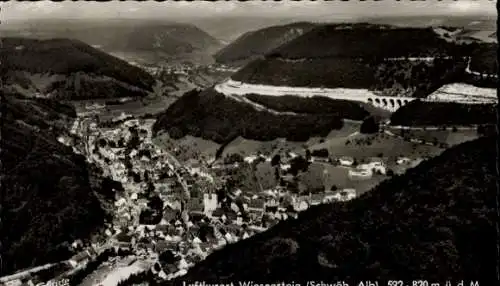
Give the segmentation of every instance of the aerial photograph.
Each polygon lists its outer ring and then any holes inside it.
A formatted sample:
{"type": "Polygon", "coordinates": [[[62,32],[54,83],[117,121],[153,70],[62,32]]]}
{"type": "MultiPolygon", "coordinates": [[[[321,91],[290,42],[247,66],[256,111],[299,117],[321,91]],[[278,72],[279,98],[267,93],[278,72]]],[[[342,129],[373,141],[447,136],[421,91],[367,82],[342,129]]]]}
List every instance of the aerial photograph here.
{"type": "Polygon", "coordinates": [[[498,137],[498,67],[497,2],[488,0],[368,1],[258,1],[8,1],[0,3],[0,131],[0,286],[123,286],[127,285],[234,286],[500,286],[498,137]]]}

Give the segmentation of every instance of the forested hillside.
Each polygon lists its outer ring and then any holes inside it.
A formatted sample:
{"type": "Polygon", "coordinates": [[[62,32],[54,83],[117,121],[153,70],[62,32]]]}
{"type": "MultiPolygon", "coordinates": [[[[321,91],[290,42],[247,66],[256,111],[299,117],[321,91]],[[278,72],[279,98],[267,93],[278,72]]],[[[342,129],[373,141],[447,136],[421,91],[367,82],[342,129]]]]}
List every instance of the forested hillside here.
{"type": "Polygon", "coordinates": [[[112,191],[102,185],[102,180],[98,171],[88,166],[83,156],[74,154],[72,149],[56,141],[58,134],[65,131],[76,115],[73,108],[48,99],[28,99],[18,95],[4,92],[1,99],[2,127],[1,133],[2,147],[1,157],[2,205],[1,245],[2,261],[0,276],[11,273],[16,270],[62,260],[68,258],[70,254],[68,246],[76,239],[87,239],[102,226],[107,216],[102,203],[114,198],[112,191]]]}
{"type": "Polygon", "coordinates": [[[496,244],[494,199],[497,180],[495,166],[495,138],[482,138],[452,148],[410,170],[405,174],[383,182],[371,191],[352,201],[318,206],[301,213],[298,219],[285,221],[265,232],[217,251],[190,269],[187,275],[169,283],[177,286],[183,281],[211,281],[224,282],[249,281],[273,283],[279,281],[302,281],[306,280],[325,281],[375,279],[379,280],[398,279],[410,280],[424,277],[428,281],[437,281],[471,279],[486,283],[495,279],[496,244]]]}
{"type": "Polygon", "coordinates": [[[50,97],[66,99],[86,99],[102,97],[143,96],[150,92],[155,81],[152,76],[139,68],[131,65],[124,61],[107,54],[79,41],[64,39],[41,40],[22,38],[1,38],[3,47],[1,51],[3,74],[6,87],[27,94],[40,93],[50,97]]]}
{"type": "Polygon", "coordinates": [[[498,44],[494,43],[490,44],[479,44],[475,45],[474,44],[475,48],[472,54],[470,65],[470,69],[473,71],[482,73],[487,74],[494,75],[498,74],[497,54],[498,50],[498,44]]]}
{"type": "MultiPolygon", "coordinates": [[[[163,113],[158,116],[153,128],[154,132],[167,131],[174,139],[189,135],[200,137],[220,143],[224,143],[239,136],[249,139],[266,141],[278,138],[286,138],[292,141],[305,141],[312,136],[326,136],[332,129],[340,129],[343,125],[341,113],[333,114],[326,113],[278,114],[262,110],[257,110],[250,104],[234,100],[216,92],[213,88],[202,92],[194,91],[188,92],[173,104],[163,113]]],[[[342,105],[351,108],[356,116],[360,116],[365,112],[361,107],[354,105],[342,105]]]]}
{"type": "Polygon", "coordinates": [[[334,115],[343,118],[354,120],[362,120],[370,114],[357,102],[342,100],[335,100],[327,97],[315,96],[306,98],[292,95],[278,96],[270,96],[255,94],[249,94],[245,96],[250,100],[254,102],[276,111],[287,112],[292,112],[302,114],[317,114],[334,115]]]}
{"type": "Polygon", "coordinates": [[[301,36],[267,53],[265,57],[256,59],[233,75],[232,79],[248,83],[285,86],[367,89],[391,96],[402,96],[425,97],[446,83],[463,81],[468,58],[477,47],[473,45],[460,45],[443,40],[432,28],[397,28],[385,25],[357,24],[328,24],[317,26],[301,36]]]}
{"type": "Polygon", "coordinates": [[[398,28],[385,25],[376,25],[360,23],[361,24],[347,24],[343,25],[335,24],[328,24],[319,26],[309,32],[286,44],[274,50],[272,53],[288,59],[345,57],[366,58],[384,58],[446,56],[458,52],[456,46],[442,39],[434,32],[432,28],[398,28]]]}
{"type": "Polygon", "coordinates": [[[492,104],[468,104],[449,102],[430,102],[414,101],[400,108],[391,115],[391,125],[416,126],[450,126],[454,125],[459,126],[468,125],[497,124],[496,107],[492,104]]]}
{"type": "Polygon", "coordinates": [[[255,58],[266,54],[276,48],[291,41],[312,29],[315,25],[311,23],[303,22],[299,22],[286,25],[273,26],[245,33],[227,46],[223,48],[215,54],[215,59],[218,63],[227,64],[238,64],[247,63],[255,58]]]}

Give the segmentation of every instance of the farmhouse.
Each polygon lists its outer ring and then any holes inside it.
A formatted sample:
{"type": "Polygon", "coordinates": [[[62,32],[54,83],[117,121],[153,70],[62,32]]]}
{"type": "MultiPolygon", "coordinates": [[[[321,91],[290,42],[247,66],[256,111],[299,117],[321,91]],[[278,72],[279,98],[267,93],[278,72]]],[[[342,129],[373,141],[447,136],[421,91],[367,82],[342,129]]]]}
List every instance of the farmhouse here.
{"type": "Polygon", "coordinates": [[[373,173],[371,170],[361,169],[352,169],[348,171],[348,177],[353,180],[364,180],[369,179],[372,177],[373,173]]]}
{"type": "Polygon", "coordinates": [[[411,159],[406,157],[401,157],[397,159],[396,162],[399,165],[404,165],[409,164],[411,163],[411,159]]]}
{"type": "Polygon", "coordinates": [[[352,157],[350,157],[344,156],[338,159],[339,163],[343,166],[352,166],[354,163],[354,161],[352,157]]]}
{"type": "Polygon", "coordinates": [[[343,189],[340,193],[341,198],[340,200],[342,201],[346,201],[354,199],[356,196],[356,190],[354,189],[343,189]]]}

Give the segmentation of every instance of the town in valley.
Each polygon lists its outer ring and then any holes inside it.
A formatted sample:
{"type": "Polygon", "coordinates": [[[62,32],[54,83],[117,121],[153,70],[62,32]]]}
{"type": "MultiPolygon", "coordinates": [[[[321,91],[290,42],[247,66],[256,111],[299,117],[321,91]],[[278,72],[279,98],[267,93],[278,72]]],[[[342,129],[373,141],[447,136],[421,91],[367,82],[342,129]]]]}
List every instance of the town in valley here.
{"type": "MultiPolygon", "coordinates": [[[[399,219],[358,210],[365,200],[378,198],[377,189],[397,185],[388,201],[418,217],[418,204],[404,204],[398,192],[427,185],[405,180],[428,168],[430,179],[454,181],[432,168],[434,159],[448,156],[459,146],[489,138],[495,127],[497,98],[496,15],[486,13],[494,4],[465,1],[438,4],[435,14],[430,6],[408,17],[395,15],[373,17],[364,3],[349,4],[350,10],[336,3],[303,4],[309,14],[295,18],[286,10],[300,12],[300,5],[276,4],[215,3],[155,4],[122,3],[125,11],[136,11],[146,19],[66,19],[65,12],[91,3],[10,3],[1,9],[9,17],[0,26],[7,70],[2,85],[7,126],[3,134],[5,159],[6,213],[5,255],[1,255],[0,285],[80,285],[84,286],[153,285],[216,285],[188,280],[209,272],[234,286],[238,277],[247,278],[269,264],[263,278],[275,279],[289,265],[292,275],[321,266],[320,277],[341,277],[352,261],[347,258],[370,246],[361,235],[351,242],[348,233],[359,231],[366,222],[369,232],[418,241],[387,226],[399,219]],[[298,233],[304,233],[352,207],[360,222],[341,222],[337,233],[311,234],[311,240],[292,238],[298,233]],[[221,259],[229,249],[241,260],[258,248],[278,262],[265,256],[256,265],[227,266],[221,259]],[[321,241],[332,248],[314,255],[313,264],[305,252],[321,241]],[[19,18],[17,13],[46,8],[46,18],[19,18]],[[326,11],[345,8],[348,18],[322,14],[320,6],[326,11]],[[171,8],[180,14],[164,20],[158,12],[171,8]],[[41,245],[41,238],[51,242],[45,250],[41,245]],[[192,16],[206,10],[209,16],[192,16]],[[270,15],[259,18],[267,8],[270,15]],[[25,258],[31,251],[35,258],[25,258]]],[[[370,264],[367,257],[385,252],[373,246],[374,251],[360,254],[368,272],[380,268],[384,260],[370,264]]],[[[423,224],[438,228],[436,237],[449,237],[444,221],[421,218],[423,224]]],[[[386,250],[388,256],[415,265],[403,250],[386,250]]],[[[401,3],[371,5],[380,13],[398,4],[407,12],[401,3]]],[[[104,12],[122,6],[101,3],[104,12]]],[[[369,205],[376,211],[387,211],[387,205],[369,205]]],[[[446,246],[449,253],[460,253],[455,248],[446,246]]],[[[457,178],[457,185],[470,182],[457,178]]],[[[262,285],[257,281],[240,285],[262,285]]],[[[468,173],[457,171],[458,177],[468,173]]],[[[307,285],[338,285],[313,283],[307,285]]]]}

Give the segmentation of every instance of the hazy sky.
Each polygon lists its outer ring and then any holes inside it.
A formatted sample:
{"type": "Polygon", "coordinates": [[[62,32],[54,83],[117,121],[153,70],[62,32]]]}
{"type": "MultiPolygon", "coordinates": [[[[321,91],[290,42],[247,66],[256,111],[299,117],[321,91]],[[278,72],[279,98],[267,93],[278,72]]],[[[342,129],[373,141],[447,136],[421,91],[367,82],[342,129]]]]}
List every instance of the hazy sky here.
{"type": "Polygon", "coordinates": [[[378,2],[370,0],[363,2],[357,0],[344,2],[338,1],[299,1],[266,2],[258,0],[246,2],[229,1],[207,2],[202,1],[190,2],[157,2],[153,1],[141,2],[132,1],[120,2],[116,1],[100,3],[96,2],[71,2],[67,1],[61,2],[42,1],[29,3],[12,1],[0,4],[2,8],[1,13],[2,21],[30,19],[64,18],[68,19],[79,18],[139,18],[184,19],[192,17],[249,16],[280,17],[293,17],[299,15],[303,18],[311,18],[328,16],[332,18],[342,18],[370,16],[411,15],[424,15],[447,14],[451,15],[464,14],[485,14],[496,15],[495,0],[460,0],[456,1],[448,0],[439,1],[435,0],[415,1],[404,0],[400,2],[395,0],[385,0],[378,2]]]}

